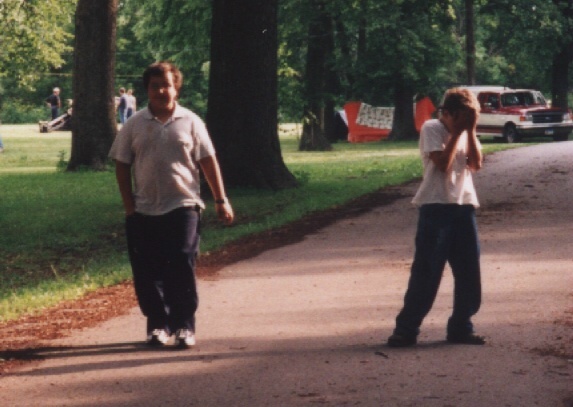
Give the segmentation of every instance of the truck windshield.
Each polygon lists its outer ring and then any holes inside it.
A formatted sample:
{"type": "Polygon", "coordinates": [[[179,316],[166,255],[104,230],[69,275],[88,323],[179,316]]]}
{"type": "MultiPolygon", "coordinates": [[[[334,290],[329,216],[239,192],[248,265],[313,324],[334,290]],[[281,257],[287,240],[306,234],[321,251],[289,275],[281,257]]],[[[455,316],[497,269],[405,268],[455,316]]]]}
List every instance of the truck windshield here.
{"type": "Polygon", "coordinates": [[[545,101],[541,94],[537,95],[531,92],[517,92],[513,93],[506,93],[501,95],[502,105],[505,106],[520,106],[541,105],[545,105],[545,101]]]}

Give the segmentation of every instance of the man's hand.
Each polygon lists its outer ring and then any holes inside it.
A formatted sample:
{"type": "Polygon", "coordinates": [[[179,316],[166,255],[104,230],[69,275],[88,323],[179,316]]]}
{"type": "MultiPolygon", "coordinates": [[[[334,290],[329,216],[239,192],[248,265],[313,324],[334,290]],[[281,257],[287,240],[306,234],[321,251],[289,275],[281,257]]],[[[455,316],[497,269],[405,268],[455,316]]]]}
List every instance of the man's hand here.
{"type": "Polygon", "coordinates": [[[128,164],[117,161],[115,161],[116,177],[125,211],[125,216],[132,216],[135,212],[135,202],[133,194],[132,185],[131,164],[128,164]]]}
{"type": "Polygon", "coordinates": [[[232,224],[234,220],[234,212],[229,202],[226,198],[223,203],[215,203],[216,211],[218,219],[226,225],[232,224]]]}
{"type": "Polygon", "coordinates": [[[201,167],[215,199],[216,211],[219,220],[223,222],[225,225],[229,225],[233,222],[234,218],[233,210],[226,196],[222,178],[218,162],[215,156],[209,156],[200,160],[199,163],[201,167]]]}

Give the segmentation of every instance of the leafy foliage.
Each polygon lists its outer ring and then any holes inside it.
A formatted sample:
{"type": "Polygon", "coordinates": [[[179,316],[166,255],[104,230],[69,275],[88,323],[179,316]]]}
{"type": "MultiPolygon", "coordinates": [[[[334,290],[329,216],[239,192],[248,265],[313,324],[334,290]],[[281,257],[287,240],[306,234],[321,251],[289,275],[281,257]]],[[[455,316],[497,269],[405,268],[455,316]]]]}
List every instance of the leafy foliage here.
{"type": "Polygon", "coordinates": [[[46,118],[47,110],[46,108],[34,106],[24,105],[17,101],[13,102],[10,101],[3,103],[1,112],[0,113],[0,118],[3,123],[23,123],[21,124],[37,122],[46,118]]]}
{"type": "Polygon", "coordinates": [[[456,18],[453,12],[453,1],[431,2],[420,0],[401,0],[403,1],[369,3],[367,26],[366,53],[358,68],[360,81],[358,86],[362,93],[368,96],[373,104],[385,105],[392,104],[396,81],[398,77],[412,89],[429,93],[432,89],[441,88],[452,79],[452,69],[460,56],[454,29],[456,18]]]}
{"type": "Polygon", "coordinates": [[[548,90],[550,86],[551,60],[567,40],[571,41],[571,34],[567,32],[568,22],[555,4],[545,0],[512,1],[506,0],[496,0],[488,2],[480,8],[481,45],[481,57],[482,73],[481,77],[483,81],[497,73],[498,83],[516,87],[529,87],[548,90]]]}
{"type": "MultiPolygon", "coordinates": [[[[465,83],[465,18],[463,0],[403,0],[385,1],[363,0],[328,0],[325,5],[335,24],[335,51],[329,63],[336,70],[340,86],[333,94],[322,96],[334,99],[339,108],[349,99],[362,99],[378,105],[393,105],[398,75],[412,88],[438,98],[446,87],[465,83]]],[[[184,104],[205,115],[210,62],[209,57],[212,2],[207,0],[120,0],[119,6],[116,76],[116,86],[133,87],[142,106],[147,96],[141,90],[140,75],[145,66],[158,59],[171,59],[182,68],[186,83],[181,97],[184,104]]],[[[539,88],[547,93],[553,81],[552,60],[573,41],[573,29],[570,0],[475,0],[476,75],[477,83],[539,88]]],[[[53,86],[61,86],[66,99],[72,93],[68,76],[71,66],[74,6],[77,0],[5,0],[0,3],[0,94],[5,99],[17,99],[15,106],[32,106],[45,98],[53,86]]],[[[281,121],[300,121],[305,100],[303,92],[308,26],[312,13],[306,0],[281,0],[279,4],[279,108],[281,121]]]]}
{"type": "Polygon", "coordinates": [[[124,35],[118,40],[122,41],[119,46],[123,51],[118,57],[118,61],[130,60],[122,57],[132,55],[131,59],[138,54],[142,57],[135,61],[138,65],[124,66],[121,61],[118,67],[126,71],[130,68],[132,72],[141,73],[146,66],[155,61],[162,60],[170,60],[179,66],[185,78],[185,85],[180,96],[181,102],[204,116],[206,109],[208,78],[211,14],[211,2],[204,0],[126,0],[121,4],[119,25],[120,31],[124,35]]]}
{"type": "Polygon", "coordinates": [[[0,75],[9,75],[17,79],[20,84],[30,85],[39,78],[39,73],[43,71],[61,68],[65,61],[62,54],[71,51],[72,28],[75,0],[3,0],[0,4],[0,43],[2,47],[0,54],[0,75]]]}

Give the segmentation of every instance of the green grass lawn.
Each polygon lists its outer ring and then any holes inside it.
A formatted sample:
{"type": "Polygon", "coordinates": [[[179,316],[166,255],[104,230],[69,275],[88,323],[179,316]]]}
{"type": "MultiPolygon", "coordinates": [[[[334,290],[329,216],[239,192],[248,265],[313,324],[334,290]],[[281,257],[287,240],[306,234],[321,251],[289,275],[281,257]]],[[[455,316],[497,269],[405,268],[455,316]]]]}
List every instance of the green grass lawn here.
{"type": "MultiPolygon", "coordinates": [[[[125,250],[123,226],[123,211],[113,172],[90,172],[68,173],[56,170],[60,161],[70,159],[71,132],[39,133],[38,125],[3,125],[0,129],[6,150],[0,156],[0,279],[0,321],[15,318],[24,313],[35,312],[65,299],[77,298],[87,291],[129,279],[130,271],[125,250]]],[[[331,152],[299,152],[296,131],[280,131],[284,162],[301,183],[299,188],[282,191],[264,191],[249,189],[230,189],[228,193],[236,213],[236,223],[229,228],[216,223],[212,206],[205,213],[205,226],[202,236],[202,253],[208,253],[237,238],[284,225],[310,213],[341,205],[352,199],[387,186],[400,184],[421,176],[422,169],[416,142],[335,143],[331,152]]],[[[503,143],[484,143],[486,152],[507,148],[503,143]]]]}

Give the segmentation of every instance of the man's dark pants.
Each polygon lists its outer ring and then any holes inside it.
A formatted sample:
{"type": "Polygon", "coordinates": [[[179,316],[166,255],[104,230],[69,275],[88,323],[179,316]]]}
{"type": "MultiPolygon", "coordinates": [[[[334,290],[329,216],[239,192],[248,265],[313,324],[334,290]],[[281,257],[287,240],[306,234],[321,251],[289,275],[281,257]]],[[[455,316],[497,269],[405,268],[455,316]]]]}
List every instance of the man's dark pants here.
{"type": "Polygon", "coordinates": [[[186,328],[195,331],[195,315],[198,305],[198,299],[195,274],[195,266],[200,240],[200,214],[198,208],[180,208],[164,215],[148,216],[137,213],[126,218],[126,231],[129,255],[133,273],[135,290],[142,313],[147,317],[147,332],[157,329],[165,329],[172,333],[179,329],[186,328]]]}
{"type": "Polygon", "coordinates": [[[481,283],[479,258],[480,251],[474,206],[468,205],[442,204],[430,204],[421,206],[419,213],[418,228],[415,241],[416,249],[409,282],[404,301],[404,306],[396,319],[396,327],[394,333],[406,337],[416,337],[419,333],[419,327],[433,305],[440,283],[446,262],[450,264],[454,279],[454,299],[453,312],[448,322],[448,335],[463,336],[473,333],[471,318],[479,309],[481,302],[481,283]]]}

